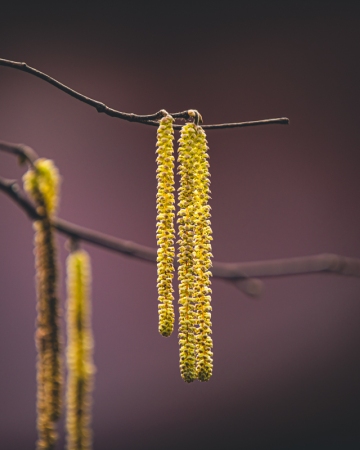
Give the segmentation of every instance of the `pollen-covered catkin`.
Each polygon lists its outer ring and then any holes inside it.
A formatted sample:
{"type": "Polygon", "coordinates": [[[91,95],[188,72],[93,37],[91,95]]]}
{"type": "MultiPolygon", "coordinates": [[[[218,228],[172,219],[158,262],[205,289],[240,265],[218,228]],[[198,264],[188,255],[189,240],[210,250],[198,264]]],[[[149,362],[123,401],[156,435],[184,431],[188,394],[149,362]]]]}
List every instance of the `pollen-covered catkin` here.
{"type": "Polygon", "coordinates": [[[181,375],[185,381],[190,382],[197,378],[201,381],[208,381],[212,374],[211,305],[210,271],[211,265],[211,248],[212,232],[210,224],[210,207],[208,203],[210,195],[209,167],[205,132],[201,127],[193,123],[189,123],[182,127],[179,150],[179,172],[181,176],[179,194],[179,255],[178,260],[180,317],[179,322],[180,364],[181,375]]]}
{"type": "Polygon", "coordinates": [[[194,290],[197,316],[196,325],[196,372],[197,378],[201,381],[208,381],[212,374],[213,366],[213,360],[211,330],[211,295],[210,280],[211,274],[210,269],[212,265],[211,258],[212,257],[211,248],[212,233],[210,221],[210,207],[208,203],[210,195],[209,164],[207,160],[209,156],[207,152],[208,148],[204,130],[199,126],[197,126],[194,141],[194,199],[195,206],[194,259],[195,283],[194,290]]]}
{"type": "Polygon", "coordinates": [[[195,124],[189,123],[182,127],[179,141],[178,158],[179,166],[178,171],[180,175],[179,202],[178,222],[179,230],[178,270],[179,288],[179,321],[180,373],[185,382],[193,382],[196,378],[196,308],[195,300],[196,296],[194,291],[195,285],[194,250],[195,217],[194,178],[194,168],[193,164],[194,148],[194,142],[196,133],[195,124]]]}
{"type": "Polygon", "coordinates": [[[24,188],[37,204],[37,211],[42,215],[42,219],[34,222],[35,238],[35,260],[37,288],[37,320],[36,343],[38,352],[37,365],[37,417],[38,439],[37,446],[38,450],[50,450],[54,448],[57,436],[54,422],[58,420],[61,411],[62,369],[58,318],[59,312],[57,293],[57,278],[56,249],[53,232],[50,220],[57,208],[59,195],[59,185],[60,179],[58,171],[51,160],[38,159],[23,177],[24,188]]]}
{"type": "Polygon", "coordinates": [[[173,290],[172,284],[174,269],[173,263],[175,254],[174,247],[174,239],[175,235],[174,226],[174,178],[173,133],[173,118],[168,115],[160,119],[160,123],[157,133],[157,178],[158,182],[157,187],[157,243],[158,247],[157,256],[157,284],[159,304],[158,306],[159,318],[159,333],[167,338],[173,331],[174,323],[173,290]]]}
{"type": "Polygon", "coordinates": [[[36,202],[39,208],[43,207],[45,211],[41,210],[38,212],[51,216],[57,212],[59,200],[59,194],[60,176],[58,170],[51,159],[39,158],[34,163],[35,168],[31,168],[24,174],[23,178],[24,188],[36,202]]]}
{"type": "Polygon", "coordinates": [[[82,250],[77,250],[69,254],[67,261],[67,333],[68,337],[67,348],[67,359],[68,375],[66,401],[67,411],[66,421],[67,437],[67,450],[90,450],[92,446],[92,436],[90,427],[91,415],[91,393],[93,385],[94,366],[92,358],[93,342],[90,317],[91,313],[90,294],[91,273],[90,268],[90,259],[88,253],[82,250]]]}

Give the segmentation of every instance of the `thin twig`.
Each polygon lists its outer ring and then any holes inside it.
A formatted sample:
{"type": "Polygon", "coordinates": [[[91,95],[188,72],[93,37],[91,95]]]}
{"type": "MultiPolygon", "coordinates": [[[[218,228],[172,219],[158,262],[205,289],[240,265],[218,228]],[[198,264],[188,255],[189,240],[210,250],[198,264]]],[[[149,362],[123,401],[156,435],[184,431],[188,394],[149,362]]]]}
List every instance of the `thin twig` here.
{"type": "Polygon", "coordinates": [[[251,121],[235,123],[229,123],[210,125],[202,125],[203,130],[204,129],[222,129],[233,128],[248,127],[262,125],[283,124],[288,125],[290,122],[288,118],[284,117],[280,118],[270,119],[263,120],[253,121],[251,121]]]}
{"type": "MultiPolygon", "coordinates": [[[[156,262],[157,257],[157,253],[156,249],[125,240],[113,237],[103,233],[88,229],[58,218],[54,218],[51,223],[58,231],[74,239],[79,239],[99,246],[111,250],[130,256],[147,261],[156,262]]],[[[26,196],[20,188],[16,181],[6,179],[0,176],[0,189],[4,192],[22,208],[31,220],[39,220],[43,217],[37,212],[36,208],[33,204],[26,196]]],[[[249,278],[246,276],[242,277],[240,273],[235,276],[231,276],[231,278],[249,278]]],[[[226,275],[221,275],[221,277],[226,278],[226,275]]],[[[224,274],[227,274],[225,269],[224,274]]]]}
{"type": "MultiPolygon", "coordinates": [[[[268,119],[255,121],[251,121],[235,123],[229,123],[209,125],[202,125],[202,128],[208,130],[219,129],[238,128],[256,126],[261,125],[284,124],[289,124],[290,122],[288,118],[284,117],[282,118],[268,119]]],[[[145,124],[158,127],[159,123],[155,121],[149,121],[145,124]]],[[[181,130],[182,125],[173,124],[173,128],[181,130]]],[[[171,112],[170,115],[175,116],[171,112]]],[[[183,113],[178,113],[181,114],[183,113]]]]}
{"type": "Polygon", "coordinates": [[[42,217],[36,210],[35,206],[32,204],[20,189],[18,184],[16,180],[11,180],[0,177],[0,190],[4,192],[22,208],[31,220],[40,220],[42,217]]]}
{"type": "MultiPolygon", "coordinates": [[[[132,122],[136,122],[148,125],[155,126],[159,125],[157,121],[167,114],[166,110],[161,110],[155,114],[145,115],[137,115],[137,114],[121,112],[112,108],[110,108],[103,103],[81,94],[58,81],[46,74],[36,69],[29,66],[24,62],[17,62],[0,58],[0,66],[4,66],[8,67],[29,73],[47,82],[71,96],[95,108],[99,113],[103,113],[109,116],[132,122]]],[[[289,119],[284,117],[280,118],[270,119],[247,122],[206,125],[203,126],[204,129],[219,129],[274,124],[289,124],[289,119]]],[[[182,111],[184,112],[170,113],[171,116],[175,118],[188,120],[193,117],[189,113],[189,111],[182,111]]],[[[174,128],[181,129],[181,125],[174,125],[174,128]]]]}
{"type": "MultiPolygon", "coordinates": [[[[212,273],[214,277],[223,279],[232,282],[241,290],[250,296],[259,296],[262,290],[262,283],[259,278],[317,273],[334,273],[351,276],[360,277],[360,259],[344,257],[332,254],[317,255],[294,258],[243,263],[213,263],[212,273]]],[[[146,261],[156,262],[157,256],[156,249],[118,238],[79,226],[58,218],[52,219],[52,224],[57,230],[73,239],[86,241],[95,245],[146,261]]],[[[36,208],[19,187],[15,180],[10,180],[0,177],[0,189],[12,198],[27,214],[31,220],[38,220],[42,218],[36,208]]],[[[26,145],[0,142],[0,150],[13,154],[24,160],[28,160],[32,165],[38,156],[34,150],[26,145]]]]}
{"type": "Polygon", "coordinates": [[[0,141],[0,151],[1,151],[12,154],[18,156],[21,162],[25,162],[25,161],[29,162],[31,166],[33,166],[35,161],[39,157],[35,151],[31,148],[30,147],[23,144],[15,144],[9,143],[2,141],[0,141]]]}
{"type": "MultiPolygon", "coordinates": [[[[260,295],[262,290],[262,282],[258,278],[276,277],[305,274],[320,273],[331,273],[356,277],[360,277],[360,259],[345,257],[333,254],[322,254],[309,256],[265,261],[238,263],[226,263],[214,262],[212,269],[213,277],[232,282],[235,286],[248,295],[255,297],[260,295]]],[[[125,240],[113,237],[106,234],[76,225],[61,219],[57,218],[52,220],[52,225],[60,232],[72,238],[79,239],[95,245],[133,257],[155,263],[157,255],[156,249],[125,240]]],[[[20,189],[16,181],[0,178],[0,189],[10,197],[24,210],[31,220],[39,220],[42,216],[37,212],[35,207],[20,189]]]]}
{"type": "Polygon", "coordinates": [[[334,273],[347,276],[360,277],[360,258],[345,257],[334,254],[325,253],[316,255],[297,257],[265,261],[260,261],[241,263],[220,263],[217,273],[218,277],[227,278],[236,277],[238,273],[248,277],[257,277],[262,278],[287,276],[320,273],[334,273]]]}
{"type": "MultiPolygon", "coordinates": [[[[118,238],[113,237],[103,233],[79,226],[59,218],[54,218],[51,222],[53,227],[58,231],[73,239],[80,240],[129,256],[146,261],[156,263],[157,259],[157,251],[156,249],[118,238]]],[[[16,181],[6,179],[0,176],[0,189],[22,208],[31,220],[39,220],[43,217],[37,212],[36,208],[21,190],[16,181]]],[[[222,278],[234,283],[239,289],[248,295],[253,296],[258,296],[261,292],[262,284],[260,280],[251,279],[247,276],[243,276],[240,272],[235,276],[227,277],[222,275],[219,277],[216,272],[221,271],[222,264],[214,262],[212,273],[214,277],[222,278]]],[[[175,261],[175,267],[178,262],[175,261]]]]}

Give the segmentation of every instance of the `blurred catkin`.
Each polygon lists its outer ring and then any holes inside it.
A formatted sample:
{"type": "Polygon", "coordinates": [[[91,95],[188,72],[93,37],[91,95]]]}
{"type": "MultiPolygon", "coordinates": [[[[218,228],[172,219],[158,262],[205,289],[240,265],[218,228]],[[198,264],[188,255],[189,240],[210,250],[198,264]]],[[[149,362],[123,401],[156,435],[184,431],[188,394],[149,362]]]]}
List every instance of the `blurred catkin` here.
{"type": "Polygon", "coordinates": [[[42,219],[34,222],[35,238],[35,259],[37,290],[37,320],[36,343],[38,352],[37,365],[37,420],[38,436],[37,449],[42,450],[50,450],[54,448],[57,436],[54,423],[59,419],[61,411],[62,367],[58,317],[59,319],[59,309],[57,295],[57,278],[56,249],[52,227],[50,221],[58,206],[60,177],[57,169],[51,160],[43,159],[38,159],[23,177],[24,188],[34,200],[37,206],[37,211],[42,215],[42,219]]]}
{"type": "Polygon", "coordinates": [[[92,435],[90,427],[91,417],[91,395],[93,384],[94,367],[92,358],[93,346],[93,339],[91,329],[91,317],[90,288],[91,278],[90,259],[88,253],[82,250],[77,250],[69,254],[67,261],[67,333],[68,337],[67,352],[68,379],[67,384],[67,415],[66,419],[67,439],[67,450],[90,450],[92,446],[92,435]]]}
{"type": "Polygon", "coordinates": [[[160,124],[157,131],[157,178],[158,182],[157,187],[157,243],[158,247],[157,256],[157,282],[159,305],[158,304],[159,322],[159,330],[160,334],[166,337],[171,336],[174,326],[173,288],[172,283],[174,268],[173,263],[175,254],[174,247],[174,239],[175,235],[174,226],[174,167],[173,144],[173,118],[168,115],[160,119],[160,124]]]}

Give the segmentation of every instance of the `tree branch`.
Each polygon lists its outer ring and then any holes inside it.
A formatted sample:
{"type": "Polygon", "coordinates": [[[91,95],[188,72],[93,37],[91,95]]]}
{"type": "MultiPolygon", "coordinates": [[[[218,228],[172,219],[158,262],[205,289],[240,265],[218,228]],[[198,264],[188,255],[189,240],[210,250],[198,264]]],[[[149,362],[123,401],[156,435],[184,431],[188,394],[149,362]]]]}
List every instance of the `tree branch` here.
{"type": "Polygon", "coordinates": [[[356,258],[346,257],[333,254],[324,253],[322,254],[265,261],[261,261],[241,263],[223,263],[218,267],[217,276],[222,277],[231,278],[240,273],[244,276],[265,278],[318,273],[334,273],[347,276],[360,277],[360,259],[356,258]]]}
{"type": "Polygon", "coordinates": [[[2,141],[0,141],[0,151],[1,151],[15,155],[19,157],[21,163],[22,162],[28,161],[31,166],[33,166],[35,161],[39,158],[39,157],[35,151],[31,148],[30,147],[23,144],[15,144],[9,143],[2,141]]]}
{"type": "MultiPolygon", "coordinates": [[[[117,252],[146,261],[156,263],[157,257],[157,250],[153,248],[145,246],[129,241],[113,237],[106,234],[73,224],[67,221],[55,217],[52,221],[52,226],[61,233],[73,239],[80,240],[117,252]]],[[[22,191],[15,180],[10,180],[0,177],[0,190],[9,196],[16,203],[21,207],[31,220],[41,220],[42,216],[38,213],[36,208],[33,204],[22,191]]],[[[240,272],[230,277],[226,276],[226,268],[220,263],[214,262],[212,273],[214,277],[223,278],[235,283],[240,290],[251,296],[255,296],[260,295],[262,284],[259,280],[254,280],[240,272]],[[220,270],[221,274],[220,276],[216,273],[220,270]]],[[[176,260],[174,265],[177,266],[176,260]]]]}
{"type": "MultiPolygon", "coordinates": [[[[157,121],[167,114],[166,110],[161,110],[155,114],[147,115],[139,115],[131,113],[126,113],[110,108],[103,103],[81,94],[58,81],[46,74],[36,69],[29,66],[24,62],[17,62],[0,58],[0,66],[4,66],[8,67],[29,73],[45,81],[73,97],[95,108],[99,113],[103,113],[109,116],[132,122],[136,122],[148,125],[155,126],[159,125],[157,121]]],[[[203,126],[204,129],[221,129],[262,125],[277,124],[289,124],[289,119],[284,117],[280,118],[262,120],[236,123],[231,123],[208,125],[203,126]]],[[[175,118],[188,120],[194,118],[188,111],[182,111],[184,112],[170,113],[171,116],[175,118]]],[[[180,129],[182,125],[174,125],[174,129],[180,129]]]]}
{"type": "MultiPolygon", "coordinates": [[[[213,277],[231,282],[243,292],[250,296],[257,297],[262,293],[262,281],[257,278],[275,277],[316,273],[335,273],[341,275],[360,277],[360,259],[345,257],[333,254],[321,254],[310,256],[264,261],[241,263],[226,263],[214,262],[212,269],[213,277]]],[[[155,263],[157,256],[156,249],[114,237],[76,225],[62,219],[56,218],[51,222],[55,229],[71,238],[85,241],[92,244],[136,258],[155,263]]],[[[0,177],[0,189],[11,198],[24,210],[31,220],[38,220],[42,218],[35,207],[20,189],[16,181],[0,177]]]]}

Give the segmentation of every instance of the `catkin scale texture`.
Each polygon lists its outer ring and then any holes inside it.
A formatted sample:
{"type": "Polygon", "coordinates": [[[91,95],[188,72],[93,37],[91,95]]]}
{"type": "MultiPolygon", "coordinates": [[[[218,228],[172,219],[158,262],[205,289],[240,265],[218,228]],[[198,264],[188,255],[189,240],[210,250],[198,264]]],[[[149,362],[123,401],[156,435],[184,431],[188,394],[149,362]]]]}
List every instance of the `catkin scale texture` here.
{"type": "Polygon", "coordinates": [[[60,416],[61,410],[62,370],[61,351],[59,331],[59,309],[57,295],[57,278],[56,249],[53,232],[50,221],[51,217],[56,211],[58,204],[60,178],[56,168],[51,160],[39,159],[34,163],[34,168],[29,169],[23,178],[25,189],[36,203],[38,211],[44,217],[34,223],[35,236],[34,241],[35,247],[34,251],[35,257],[37,297],[37,329],[35,339],[38,352],[37,363],[37,419],[38,437],[37,448],[43,450],[50,450],[54,448],[57,436],[55,428],[55,423],[60,416]]]}
{"type": "Polygon", "coordinates": [[[55,214],[58,208],[59,198],[59,187],[61,179],[58,170],[52,161],[44,158],[38,158],[34,164],[34,168],[29,169],[23,176],[24,189],[29,193],[36,202],[38,207],[44,207],[48,216],[55,214]]]}
{"type": "Polygon", "coordinates": [[[208,203],[210,196],[210,179],[207,149],[208,150],[205,133],[199,125],[196,129],[196,133],[194,141],[194,159],[195,163],[194,188],[194,194],[196,206],[195,221],[194,250],[194,268],[196,276],[195,289],[197,313],[196,342],[196,370],[197,378],[201,381],[208,381],[212,374],[213,363],[212,356],[213,356],[212,349],[213,345],[211,335],[211,295],[210,280],[211,274],[210,269],[212,265],[211,260],[212,255],[211,250],[212,231],[210,224],[210,207],[208,203]]]}
{"type": "Polygon", "coordinates": [[[71,253],[67,259],[67,333],[68,337],[67,352],[68,379],[66,396],[67,400],[67,414],[66,418],[67,440],[67,450],[90,450],[92,445],[92,437],[90,428],[91,414],[91,395],[93,384],[93,375],[95,370],[92,362],[93,341],[90,318],[91,311],[90,296],[90,286],[91,280],[90,259],[86,251],[78,250],[71,253]]]}
{"type": "Polygon", "coordinates": [[[193,382],[196,378],[196,309],[195,298],[194,239],[195,225],[194,221],[195,209],[193,190],[194,180],[193,159],[195,130],[194,125],[189,123],[182,127],[179,141],[178,158],[179,165],[178,170],[180,175],[179,200],[178,227],[179,231],[178,268],[179,290],[179,321],[180,373],[185,382],[193,382]]]}
{"type": "Polygon", "coordinates": [[[62,384],[59,333],[56,288],[57,272],[55,262],[55,249],[51,227],[48,218],[34,223],[35,235],[35,251],[37,291],[37,329],[35,338],[38,352],[37,365],[37,382],[38,386],[37,403],[38,416],[37,422],[39,437],[37,445],[39,449],[51,449],[55,444],[57,435],[55,429],[55,421],[59,418],[61,410],[61,392],[62,384]]]}
{"type": "Polygon", "coordinates": [[[210,196],[209,168],[206,137],[202,128],[190,122],[182,128],[178,155],[180,180],[179,197],[179,253],[178,258],[179,266],[178,270],[179,284],[179,333],[180,355],[180,370],[182,378],[188,383],[196,379],[207,382],[211,376],[212,370],[211,305],[210,271],[211,263],[211,246],[210,207],[208,203],[210,196]]]}
{"type": "Polygon", "coordinates": [[[165,116],[160,121],[157,133],[157,198],[157,233],[156,233],[158,249],[157,256],[157,284],[159,304],[158,306],[159,318],[159,333],[167,338],[172,333],[174,326],[173,290],[172,284],[174,269],[173,262],[175,254],[174,245],[175,230],[174,229],[174,184],[173,127],[173,118],[170,116],[165,116]]]}

